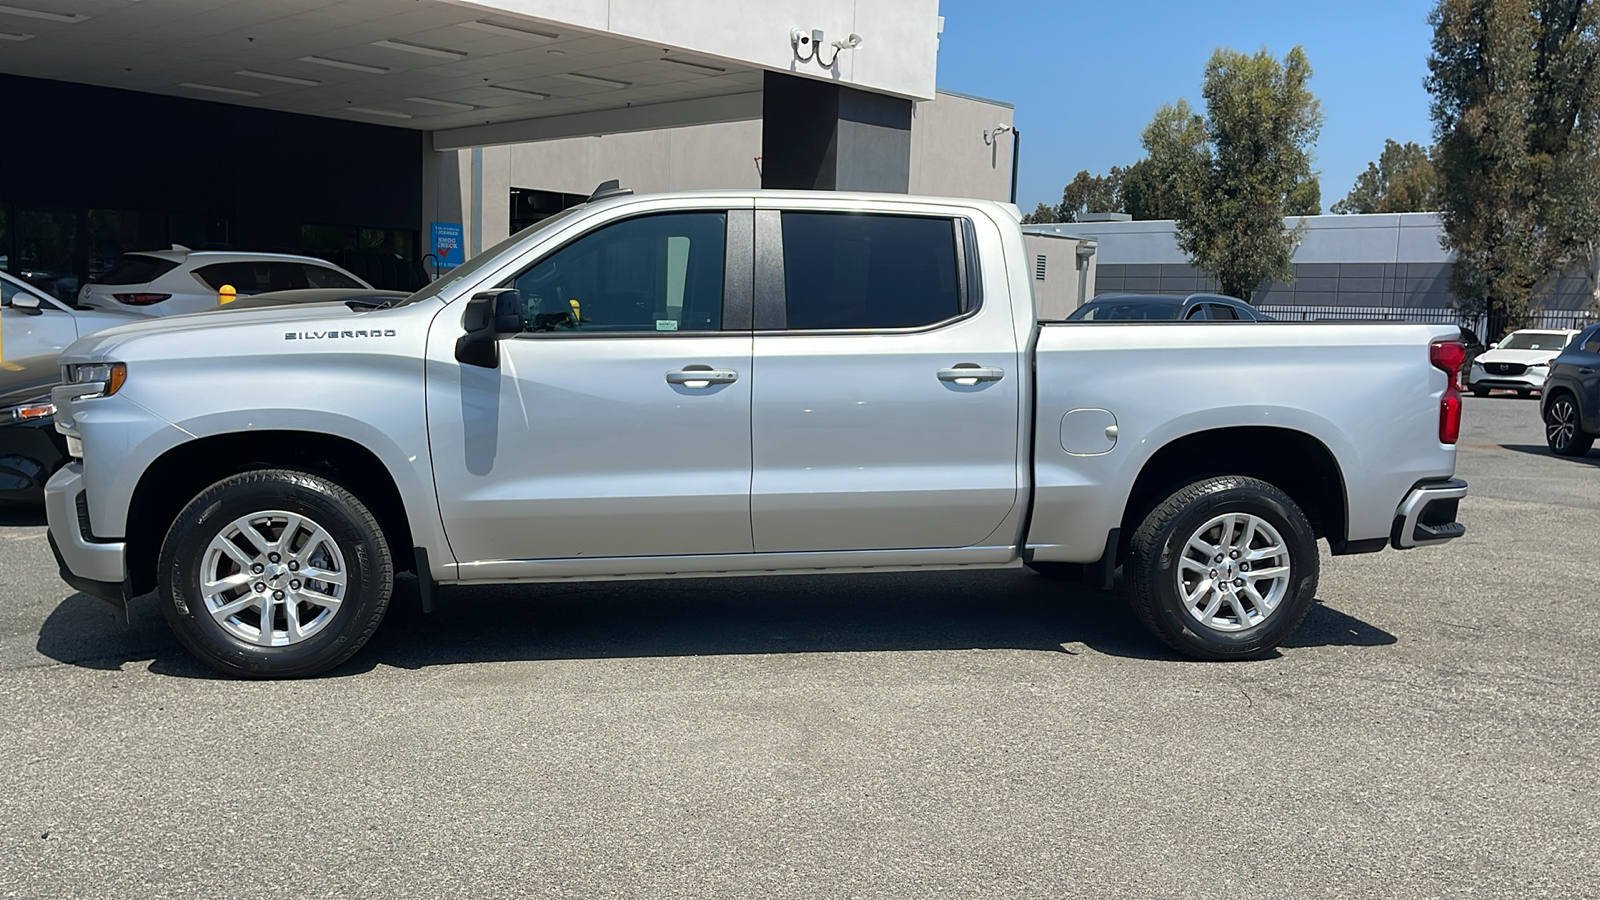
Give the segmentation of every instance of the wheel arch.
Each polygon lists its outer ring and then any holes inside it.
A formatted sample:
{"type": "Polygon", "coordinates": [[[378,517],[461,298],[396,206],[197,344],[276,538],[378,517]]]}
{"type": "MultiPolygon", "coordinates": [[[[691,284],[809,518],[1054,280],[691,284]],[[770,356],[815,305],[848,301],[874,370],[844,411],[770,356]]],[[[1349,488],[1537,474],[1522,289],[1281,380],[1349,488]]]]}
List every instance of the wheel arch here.
{"type": "Polygon", "coordinates": [[[1248,425],[1214,428],[1181,436],[1162,446],[1144,462],[1128,495],[1121,522],[1124,546],[1144,518],[1169,495],[1186,485],[1207,477],[1226,475],[1252,476],[1275,486],[1289,495],[1311,521],[1314,535],[1327,538],[1334,554],[1345,552],[1349,517],[1347,485],[1336,456],[1323,441],[1304,431],[1285,427],[1248,425]]]}
{"type": "Polygon", "coordinates": [[[414,531],[394,475],[373,451],[350,438],[318,432],[264,430],[216,434],[179,444],[155,459],[142,473],[130,500],[126,528],[128,573],[136,596],[155,588],[160,547],[179,511],[208,486],[231,475],[262,468],[290,468],[314,473],[334,481],[360,498],[376,516],[390,545],[397,570],[414,570],[413,548],[417,546],[414,531]]]}

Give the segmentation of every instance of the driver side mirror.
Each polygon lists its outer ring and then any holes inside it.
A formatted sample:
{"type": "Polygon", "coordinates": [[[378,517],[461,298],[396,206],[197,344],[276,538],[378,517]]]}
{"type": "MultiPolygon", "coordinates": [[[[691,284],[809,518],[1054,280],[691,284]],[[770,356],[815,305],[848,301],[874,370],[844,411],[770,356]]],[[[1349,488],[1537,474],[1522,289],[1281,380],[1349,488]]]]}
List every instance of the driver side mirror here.
{"type": "Polygon", "coordinates": [[[1490,344],[1489,345],[1488,349],[1492,350],[1496,349],[1500,346],[1500,342],[1497,341],[1490,344]]]}
{"type": "Polygon", "coordinates": [[[467,303],[463,316],[464,335],[457,340],[455,351],[456,359],[461,363],[487,368],[498,367],[498,342],[505,337],[521,333],[523,328],[522,298],[519,290],[512,288],[485,291],[475,294],[467,303]]]}
{"type": "Polygon", "coordinates": [[[35,316],[43,314],[39,298],[33,295],[20,291],[12,298],[11,307],[27,315],[35,316]]]}

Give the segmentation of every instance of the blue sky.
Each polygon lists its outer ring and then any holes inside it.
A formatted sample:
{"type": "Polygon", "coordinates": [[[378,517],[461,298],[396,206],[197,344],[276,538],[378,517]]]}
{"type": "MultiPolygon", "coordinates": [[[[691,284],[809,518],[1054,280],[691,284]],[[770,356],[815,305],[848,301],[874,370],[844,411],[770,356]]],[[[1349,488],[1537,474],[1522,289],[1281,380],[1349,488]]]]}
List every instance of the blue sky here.
{"type": "Polygon", "coordinates": [[[1182,97],[1198,108],[1204,64],[1217,46],[1252,52],[1265,47],[1280,57],[1297,44],[1304,46],[1314,73],[1310,87],[1322,103],[1325,121],[1315,153],[1325,208],[1344,197],[1369,160],[1375,160],[1386,138],[1431,143],[1428,96],[1422,84],[1431,35],[1425,19],[1434,3],[1417,0],[1327,2],[1323,0],[1196,0],[1187,3],[1147,0],[1090,3],[1079,0],[939,0],[945,23],[938,59],[939,87],[1013,103],[1022,137],[1018,203],[1027,212],[1040,202],[1059,203],[1062,186],[1081,168],[1100,174],[1113,165],[1128,165],[1143,156],[1138,134],[1160,105],[1182,97]]]}

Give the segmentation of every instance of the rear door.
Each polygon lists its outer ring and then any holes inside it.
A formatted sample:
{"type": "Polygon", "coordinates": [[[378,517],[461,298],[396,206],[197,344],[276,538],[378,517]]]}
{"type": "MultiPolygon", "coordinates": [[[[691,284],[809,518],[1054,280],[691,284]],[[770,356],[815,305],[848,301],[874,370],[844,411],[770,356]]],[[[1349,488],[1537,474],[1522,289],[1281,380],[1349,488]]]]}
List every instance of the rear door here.
{"type": "MultiPolygon", "coordinates": [[[[752,410],[752,528],[757,552],[826,551],[964,547],[982,544],[1008,515],[1018,498],[1017,456],[1019,400],[1026,367],[1021,362],[1008,296],[984,296],[991,287],[980,275],[973,222],[959,214],[869,214],[821,209],[757,209],[755,380],[752,410]]],[[[1008,283],[997,277],[992,289],[1004,293],[1008,283]]]]}

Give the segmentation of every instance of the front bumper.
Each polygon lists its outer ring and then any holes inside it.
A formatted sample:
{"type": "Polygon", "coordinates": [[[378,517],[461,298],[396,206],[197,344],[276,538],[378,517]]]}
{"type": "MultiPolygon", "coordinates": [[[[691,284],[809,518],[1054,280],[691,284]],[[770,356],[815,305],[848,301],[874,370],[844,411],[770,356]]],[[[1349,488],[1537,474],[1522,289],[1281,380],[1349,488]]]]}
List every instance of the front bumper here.
{"type": "Polygon", "coordinates": [[[1480,369],[1473,371],[1469,377],[1469,388],[1505,389],[1510,390],[1542,390],[1549,370],[1541,370],[1536,374],[1530,371],[1520,375],[1505,375],[1489,374],[1480,369]]]}
{"type": "Polygon", "coordinates": [[[1401,550],[1443,543],[1461,536],[1465,533],[1465,526],[1456,520],[1459,500],[1467,494],[1468,484],[1458,478],[1447,481],[1419,484],[1410,491],[1397,509],[1391,536],[1391,546],[1401,550]]]}
{"type": "Polygon", "coordinates": [[[57,559],[63,580],[81,592],[125,605],[131,586],[126,571],[126,542],[97,539],[91,532],[84,495],[82,463],[75,462],[61,468],[45,486],[45,502],[49,531],[49,541],[57,559]]]}

